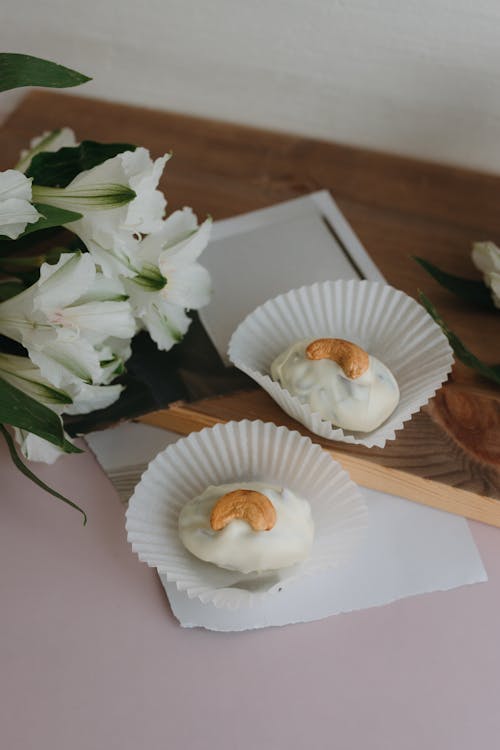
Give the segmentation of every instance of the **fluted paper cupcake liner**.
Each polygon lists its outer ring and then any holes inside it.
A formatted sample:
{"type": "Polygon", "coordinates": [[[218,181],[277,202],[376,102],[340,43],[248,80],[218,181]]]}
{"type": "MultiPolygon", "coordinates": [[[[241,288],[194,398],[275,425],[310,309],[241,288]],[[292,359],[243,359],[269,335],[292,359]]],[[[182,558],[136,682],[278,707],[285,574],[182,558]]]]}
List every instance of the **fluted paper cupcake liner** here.
{"type": "Polygon", "coordinates": [[[453,362],[452,351],[444,334],[421,305],[404,293],[387,285],[371,281],[338,280],[321,282],[290,291],[266,302],[248,315],[235,331],[230,341],[228,354],[231,361],[264,388],[286,413],[299,421],[312,432],[324,438],[372,447],[384,447],[387,440],[394,439],[396,431],[428,402],[447,378],[453,362]],[[331,337],[347,339],[357,344],[388,366],[396,378],[400,391],[400,401],[394,412],[381,426],[369,433],[347,431],[333,426],[270,377],[270,367],[273,360],[296,340],[331,337]]]}
{"type": "Polygon", "coordinates": [[[367,527],[367,510],[359,490],[339,464],[325,451],[297,432],[268,423],[245,420],[217,425],[192,434],[169,446],[153,460],[139,482],[129,503],[126,524],[128,539],[139,558],[172,581],[191,598],[198,597],[203,603],[212,602],[215,606],[234,608],[251,605],[263,596],[277,595],[292,580],[340,565],[352,556],[367,527]],[[178,517],[183,504],[200,494],[209,486],[242,481],[258,481],[285,487],[310,502],[315,529],[314,540],[309,557],[302,563],[293,567],[258,575],[229,571],[198,559],[185,549],[178,535],[178,517]]]}

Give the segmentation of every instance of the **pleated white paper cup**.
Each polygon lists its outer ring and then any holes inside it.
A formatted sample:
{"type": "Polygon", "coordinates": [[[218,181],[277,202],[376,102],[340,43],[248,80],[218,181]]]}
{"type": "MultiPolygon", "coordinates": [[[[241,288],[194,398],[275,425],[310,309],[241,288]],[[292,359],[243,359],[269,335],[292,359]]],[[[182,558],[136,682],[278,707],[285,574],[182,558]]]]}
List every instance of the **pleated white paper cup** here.
{"type": "Polygon", "coordinates": [[[155,568],[191,598],[197,597],[204,603],[212,602],[216,607],[238,608],[250,606],[262,597],[275,596],[292,581],[328,568],[340,566],[354,554],[365,533],[368,521],[367,508],[357,486],[350,480],[349,476],[329,454],[300,433],[269,423],[246,420],[221,424],[191,434],[166,448],[149,465],[135,489],[126,514],[126,527],[129,541],[140,560],[155,568]],[[178,519],[181,508],[186,502],[202,493],[208,486],[236,482],[244,484],[254,480],[277,486],[284,486],[310,502],[315,530],[310,556],[298,565],[267,573],[246,575],[224,569],[198,559],[183,546],[178,534],[178,519]]]}
{"type": "Polygon", "coordinates": [[[372,447],[384,447],[386,441],[395,439],[395,432],[430,400],[447,378],[453,364],[453,354],[446,337],[422,306],[402,292],[382,283],[352,280],[323,281],[290,291],[266,302],[248,315],[238,327],[230,340],[228,353],[230,361],[264,388],[286,413],[323,438],[372,447]],[[394,412],[380,427],[368,433],[348,431],[335,427],[271,378],[270,369],[272,361],[294,342],[303,339],[316,339],[325,337],[343,338],[354,342],[389,367],[397,380],[400,391],[400,401],[394,412]]]}

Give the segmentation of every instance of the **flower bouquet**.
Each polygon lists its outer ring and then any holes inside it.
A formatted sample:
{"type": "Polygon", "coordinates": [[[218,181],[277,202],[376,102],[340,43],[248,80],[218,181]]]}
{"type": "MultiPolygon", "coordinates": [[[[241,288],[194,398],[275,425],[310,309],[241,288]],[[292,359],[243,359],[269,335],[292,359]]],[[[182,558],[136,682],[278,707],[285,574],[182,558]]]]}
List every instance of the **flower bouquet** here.
{"type": "MultiPolygon", "coordinates": [[[[23,472],[54,495],[77,508],[75,504],[41,482],[17,455],[16,443],[27,460],[52,462],[63,453],[79,452],[69,433],[77,433],[80,416],[111,408],[123,394],[134,349],[144,366],[144,348],[168,352],[186,335],[192,319],[188,313],[206,304],[210,296],[210,276],[197,260],[208,243],[211,221],[208,217],[200,226],[190,207],[166,215],[166,200],[158,185],[169,154],[153,160],[146,149],[125,143],[102,144],[91,141],[78,142],[72,130],[65,128],[34,139],[14,168],[0,172],[0,429],[14,461],[23,472]]],[[[72,86],[88,80],[85,76],[50,62],[23,55],[0,54],[0,91],[27,85],[72,86]]],[[[142,399],[135,389],[118,416],[134,416],[134,401],[142,399]]],[[[162,360],[167,371],[173,362],[162,360]]]]}

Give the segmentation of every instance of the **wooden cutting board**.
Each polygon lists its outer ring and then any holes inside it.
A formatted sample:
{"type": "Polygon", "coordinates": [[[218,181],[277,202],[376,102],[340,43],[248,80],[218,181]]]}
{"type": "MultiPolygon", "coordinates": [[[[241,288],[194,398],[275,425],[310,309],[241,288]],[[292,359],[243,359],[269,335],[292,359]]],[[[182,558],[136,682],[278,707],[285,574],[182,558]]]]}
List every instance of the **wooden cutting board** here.
{"type": "MultiPolygon", "coordinates": [[[[500,363],[499,316],[470,308],[442,289],[411,259],[417,254],[458,275],[478,277],[470,261],[471,241],[490,239],[500,244],[500,177],[412,160],[300,137],[196,118],[44,91],[29,94],[0,131],[0,168],[13,166],[18,153],[35,134],[66,125],[73,127],[80,139],[130,142],[146,146],[156,155],[172,150],[175,158],[169,162],[162,182],[171,210],[190,204],[201,217],[208,213],[216,220],[265,206],[319,189],[328,188],[389,283],[415,297],[419,288],[424,290],[453,329],[480,358],[492,363],[500,363]]],[[[360,484],[390,492],[500,527],[500,390],[461,366],[456,366],[451,383],[382,450],[348,446],[311,437],[326,446],[360,484]]],[[[229,419],[258,418],[306,430],[285,415],[264,392],[253,390],[187,404],[179,403],[143,418],[145,422],[183,433],[229,419]]]]}

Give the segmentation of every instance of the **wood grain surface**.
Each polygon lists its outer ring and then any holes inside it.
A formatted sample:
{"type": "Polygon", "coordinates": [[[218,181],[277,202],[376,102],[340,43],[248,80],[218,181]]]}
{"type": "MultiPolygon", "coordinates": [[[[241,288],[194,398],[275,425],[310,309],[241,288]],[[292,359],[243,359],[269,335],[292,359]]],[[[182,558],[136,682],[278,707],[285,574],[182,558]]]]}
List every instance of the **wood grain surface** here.
{"type": "MultiPolygon", "coordinates": [[[[89,138],[104,141],[127,141],[148,147],[155,156],[172,150],[174,157],[167,166],[162,182],[171,210],[190,204],[201,218],[209,212],[216,220],[265,206],[319,189],[329,189],[375,262],[390,283],[415,297],[419,288],[424,290],[453,329],[479,357],[492,364],[500,361],[498,316],[471,308],[441,288],[411,258],[417,254],[456,274],[479,278],[469,258],[472,241],[489,239],[500,243],[500,177],[432,164],[306,138],[50,92],[33,92],[21,103],[0,132],[0,169],[12,167],[21,148],[36,134],[65,125],[73,127],[79,139],[89,138]]],[[[357,481],[500,526],[500,502],[498,389],[459,365],[455,368],[453,379],[442,395],[398,433],[397,439],[382,451],[329,443],[328,447],[347,466],[357,481]],[[474,409],[480,409],[482,417],[474,419],[474,409]]],[[[262,418],[289,425],[292,421],[260,390],[207,400],[189,406],[181,404],[147,418],[152,423],[184,432],[231,418],[262,418]]]]}

